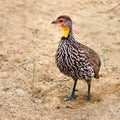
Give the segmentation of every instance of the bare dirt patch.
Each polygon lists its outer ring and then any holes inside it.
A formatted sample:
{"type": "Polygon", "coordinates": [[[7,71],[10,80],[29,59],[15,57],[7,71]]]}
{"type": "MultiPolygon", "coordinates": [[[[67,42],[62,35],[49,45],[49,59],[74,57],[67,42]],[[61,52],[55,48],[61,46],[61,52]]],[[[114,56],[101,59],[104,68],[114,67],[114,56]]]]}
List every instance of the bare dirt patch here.
{"type": "Polygon", "coordinates": [[[55,1],[45,0],[1,0],[0,3],[0,119],[3,120],[119,120],[120,118],[120,16],[120,0],[78,0],[72,1],[68,0],[64,1],[54,0],[55,1]],[[72,101],[64,101],[64,96],[69,95],[71,91],[73,83],[72,79],[65,76],[59,72],[55,64],[54,58],[57,47],[62,33],[58,27],[51,25],[51,21],[53,20],[61,14],[65,14],[70,16],[72,18],[73,22],[74,35],[78,41],[92,48],[97,51],[100,56],[102,61],[102,65],[100,73],[100,79],[98,80],[93,79],[91,92],[92,98],[91,102],[86,102],[87,88],[86,82],[80,79],[77,85],[76,99],[72,101]]]}

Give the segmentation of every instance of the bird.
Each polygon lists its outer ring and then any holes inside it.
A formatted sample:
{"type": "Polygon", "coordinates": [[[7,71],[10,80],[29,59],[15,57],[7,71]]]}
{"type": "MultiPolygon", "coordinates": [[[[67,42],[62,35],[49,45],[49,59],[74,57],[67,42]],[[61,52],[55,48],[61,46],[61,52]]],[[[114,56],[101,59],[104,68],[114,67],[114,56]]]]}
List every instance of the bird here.
{"type": "Polygon", "coordinates": [[[72,21],[72,20],[69,16],[65,15],[61,15],[51,22],[52,24],[56,24],[60,26],[61,27],[63,32],[63,36],[62,36],[57,49],[55,57],[55,61],[58,68],[60,72],[67,76],[72,78],[74,81],[74,83],[71,94],[70,96],[67,96],[65,100],[70,100],[75,99],[75,95],[76,87],[78,79],[83,80],[85,80],[87,84],[87,94],[88,92],[87,99],[85,100],[90,101],[91,99],[90,91],[91,89],[91,82],[93,78],[99,79],[99,73],[101,65],[101,60],[97,52],[96,52],[92,49],[81,43],[76,40],[73,34],[72,21]]]}

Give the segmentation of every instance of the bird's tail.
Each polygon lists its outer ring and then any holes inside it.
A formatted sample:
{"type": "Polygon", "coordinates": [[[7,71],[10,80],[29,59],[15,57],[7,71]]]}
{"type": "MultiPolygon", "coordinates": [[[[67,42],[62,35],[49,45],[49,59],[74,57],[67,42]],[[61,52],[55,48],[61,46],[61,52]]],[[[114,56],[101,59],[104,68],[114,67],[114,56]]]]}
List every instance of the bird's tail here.
{"type": "Polygon", "coordinates": [[[94,78],[95,77],[97,79],[99,79],[99,74],[95,74],[94,78]]]}

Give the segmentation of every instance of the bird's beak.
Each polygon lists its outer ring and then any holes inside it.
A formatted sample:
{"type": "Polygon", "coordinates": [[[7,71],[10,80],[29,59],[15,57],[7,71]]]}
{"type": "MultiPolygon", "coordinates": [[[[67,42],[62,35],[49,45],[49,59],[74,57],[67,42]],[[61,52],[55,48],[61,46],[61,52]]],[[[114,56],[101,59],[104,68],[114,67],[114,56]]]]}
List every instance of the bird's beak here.
{"type": "Polygon", "coordinates": [[[50,23],[52,24],[56,24],[57,23],[56,20],[54,20],[50,23]]]}

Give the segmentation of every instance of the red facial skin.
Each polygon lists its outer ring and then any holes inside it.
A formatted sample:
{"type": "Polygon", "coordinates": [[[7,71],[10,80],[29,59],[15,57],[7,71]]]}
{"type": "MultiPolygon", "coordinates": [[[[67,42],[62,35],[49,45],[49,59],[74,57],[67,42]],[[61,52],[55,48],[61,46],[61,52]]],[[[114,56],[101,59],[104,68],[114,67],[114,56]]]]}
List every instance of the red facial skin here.
{"type": "Polygon", "coordinates": [[[58,24],[62,24],[66,22],[66,20],[64,19],[57,19],[56,22],[58,24]]]}

